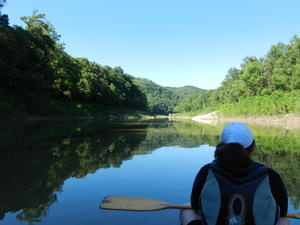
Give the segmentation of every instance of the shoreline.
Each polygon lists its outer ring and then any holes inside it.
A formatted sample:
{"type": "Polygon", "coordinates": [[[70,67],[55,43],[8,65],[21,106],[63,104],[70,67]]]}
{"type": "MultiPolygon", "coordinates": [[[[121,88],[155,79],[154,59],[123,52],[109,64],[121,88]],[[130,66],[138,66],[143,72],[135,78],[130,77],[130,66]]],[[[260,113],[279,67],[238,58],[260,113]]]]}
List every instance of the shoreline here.
{"type": "Polygon", "coordinates": [[[152,119],[152,117],[151,116],[139,115],[100,115],[98,116],[4,116],[0,117],[0,122],[24,122],[45,121],[62,121],[83,120],[101,120],[105,121],[120,120],[133,120],[148,119],[152,119]]]}
{"type": "Polygon", "coordinates": [[[273,116],[263,116],[233,117],[227,117],[221,116],[215,111],[210,113],[196,116],[192,117],[188,117],[191,119],[197,122],[211,124],[216,124],[222,122],[227,122],[238,121],[246,123],[252,125],[257,125],[276,126],[281,126],[289,129],[293,129],[300,128],[300,116],[295,115],[293,114],[289,114],[273,116]]]}
{"type": "Polygon", "coordinates": [[[133,120],[150,119],[154,119],[163,118],[171,120],[176,119],[190,119],[197,122],[202,123],[213,125],[229,122],[238,121],[251,125],[269,126],[282,127],[288,129],[295,129],[300,128],[300,116],[292,114],[279,115],[273,116],[255,116],[241,117],[243,116],[235,117],[227,117],[219,115],[217,111],[208,113],[195,116],[178,116],[174,115],[170,116],[157,116],[157,117],[146,115],[114,115],[82,116],[0,116],[0,122],[23,122],[46,121],[59,121],[82,120],[101,120],[105,121],[120,120],[133,120]]]}

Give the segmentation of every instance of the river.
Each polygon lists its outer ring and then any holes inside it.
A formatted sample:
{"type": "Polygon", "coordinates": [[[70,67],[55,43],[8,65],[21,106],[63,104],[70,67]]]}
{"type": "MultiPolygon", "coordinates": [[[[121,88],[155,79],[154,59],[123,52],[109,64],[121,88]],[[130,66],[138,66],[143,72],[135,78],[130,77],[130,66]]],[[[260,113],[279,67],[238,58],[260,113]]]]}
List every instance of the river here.
{"type": "MultiPolygon", "coordinates": [[[[178,210],[166,210],[150,212],[135,212],[100,210],[99,205],[104,197],[108,195],[120,195],[152,198],[179,204],[188,202],[194,178],[200,167],[213,160],[214,151],[223,125],[213,125],[201,124],[190,120],[182,121],[153,120],[149,121],[120,121],[106,122],[89,120],[91,121],[57,121],[45,122],[1,123],[0,128],[0,224],[15,225],[26,224],[61,225],[132,225],[136,224],[151,225],[179,225],[178,210]]],[[[265,164],[274,169],[282,176],[289,195],[289,212],[300,212],[300,129],[289,129],[260,126],[249,126],[254,133],[257,145],[257,150],[253,155],[254,159],[265,164]]],[[[291,224],[300,224],[300,220],[292,219],[291,224]]]]}

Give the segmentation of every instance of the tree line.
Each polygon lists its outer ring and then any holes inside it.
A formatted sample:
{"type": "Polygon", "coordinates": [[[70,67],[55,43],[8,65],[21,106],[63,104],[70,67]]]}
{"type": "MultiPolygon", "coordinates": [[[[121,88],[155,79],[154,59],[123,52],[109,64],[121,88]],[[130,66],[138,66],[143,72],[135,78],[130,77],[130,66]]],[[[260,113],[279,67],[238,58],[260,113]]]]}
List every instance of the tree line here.
{"type": "Polygon", "coordinates": [[[59,107],[65,103],[73,103],[74,107],[80,108],[82,105],[74,103],[94,104],[98,104],[106,106],[130,108],[143,110],[147,110],[147,100],[145,94],[134,84],[132,75],[127,74],[119,67],[112,68],[108,66],[102,66],[85,58],[73,58],[64,50],[64,46],[60,41],[60,35],[57,34],[54,28],[46,19],[45,14],[41,14],[35,10],[32,16],[25,16],[20,18],[26,25],[25,29],[19,26],[10,26],[8,16],[0,13],[0,77],[1,81],[0,86],[0,111],[8,113],[15,110],[29,112],[41,113],[45,111],[51,111],[51,107],[59,107]]]}
{"type": "Polygon", "coordinates": [[[300,38],[294,35],[289,44],[279,43],[271,47],[265,56],[261,58],[253,57],[245,57],[240,68],[233,68],[229,69],[227,75],[219,88],[212,90],[206,91],[196,96],[188,97],[181,101],[175,109],[177,112],[204,111],[216,110],[226,108],[225,112],[229,113],[229,107],[232,112],[238,108],[237,114],[242,114],[239,104],[243,106],[245,113],[252,114],[275,114],[300,111],[300,103],[297,98],[300,94],[300,38]],[[260,104],[261,96],[264,96],[264,100],[266,104],[260,104]],[[276,105],[278,96],[284,101],[276,105]],[[267,111],[270,105],[273,110],[267,111]],[[258,109],[252,110],[255,108],[260,108],[264,110],[258,109]],[[230,108],[227,104],[231,104],[230,108]],[[258,104],[251,104],[254,102],[258,104]]]}
{"type": "MultiPolygon", "coordinates": [[[[52,25],[46,18],[45,14],[40,14],[36,9],[31,16],[20,17],[27,27],[9,26],[9,16],[0,14],[0,50],[0,114],[10,114],[27,113],[31,114],[80,115],[103,112],[108,112],[102,106],[117,108],[129,108],[156,115],[173,113],[175,107],[180,100],[187,96],[191,96],[199,93],[204,90],[190,86],[178,88],[164,87],[146,79],[137,78],[125,73],[121,67],[102,66],[85,58],[73,58],[64,49],[64,45],[60,41],[60,36],[52,25]]],[[[0,9],[6,3],[0,0],[0,9]]]]}

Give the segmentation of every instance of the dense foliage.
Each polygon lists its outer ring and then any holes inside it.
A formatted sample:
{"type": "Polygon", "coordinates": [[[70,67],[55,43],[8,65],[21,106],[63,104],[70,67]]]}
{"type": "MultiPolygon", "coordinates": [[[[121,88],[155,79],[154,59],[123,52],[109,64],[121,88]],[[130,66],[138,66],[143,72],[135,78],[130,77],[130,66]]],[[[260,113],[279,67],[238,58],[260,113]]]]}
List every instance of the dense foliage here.
{"type": "Polygon", "coordinates": [[[242,99],[237,103],[229,103],[219,106],[219,111],[224,115],[233,116],[244,115],[242,116],[259,115],[274,115],[290,113],[300,113],[300,91],[295,90],[290,92],[276,91],[269,95],[258,96],[248,97],[242,99]]]}
{"type": "Polygon", "coordinates": [[[204,89],[202,89],[192,86],[185,86],[183,87],[166,87],[166,89],[176,94],[177,95],[179,100],[181,100],[186,97],[189,96],[193,96],[198,94],[204,91],[204,89]]]}
{"type": "Polygon", "coordinates": [[[163,87],[149,80],[140,78],[133,79],[137,86],[146,94],[150,113],[155,115],[159,114],[160,115],[172,113],[174,112],[174,108],[182,98],[195,95],[203,91],[202,89],[195,87],[191,86],[177,87],[179,88],[173,87],[163,87]]]}
{"type": "Polygon", "coordinates": [[[66,103],[76,111],[82,112],[81,108],[88,104],[96,104],[100,105],[124,107],[145,110],[147,109],[147,101],[145,96],[133,82],[133,78],[127,74],[119,67],[112,68],[108,66],[102,66],[83,58],[73,58],[64,51],[64,46],[59,41],[60,36],[56,32],[53,26],[46,20],[45,15],[34,11],[32,16],[20,18],[26,25],[25,29],[18,26],[10,26],[8,16],[4,14],[0,16],[0,77],[1,81],[0,86],[0,112],[4,113],[23,112],[37,113],[54,112],[58,112],[57,108],[59,108],[66,103]]]}
{"type": "MultiPolygon", "coordinates": [[[[204,92],[196,96],[186,98],[178,104],[175,110],[179,112],[200,111],[204,111],[220,109],[220,105],[231,103],[231,110],[235,110],[238,104],[243,105],[243,112],[239,108],[238,113],[245,113],[249,115],[266,114],[274,114],[292,112],[299,112],[299,107],[293,107],[293,105],[299,105],[299,101],[292,96],[300,96],[300,38],[294,35],[289,44],[279,43],[271,47],[265,57],[258,59],[255,57],[246,57],[243,62],[240,69],[234,68],[229,69],[228,73],[221,86],[217,89],[204,92]],[[285,103],[285,107],[281,102],[278,107],[276,102],[277,98],[282,98],[285,103]],[[269,107],[275,107],[276,109],[269,111],[269,107]],[[264,109],[253,109],[258,107],[264,109]],[[252,101],[256,102],[254,106],[252,101]],[[288,92],[294,92],[291,94],[288,92]]],[[[229,106],[224,106],[228,113],[229,106]]]]}
{"type": "MultiPolygon", "coordinates": [[[[32,16],[21,18],[26,25],[25,29],[18,26],[10,26],[8,16],[0,14],[0,77],[1,81],[0,88],[0,113],[5,115],[25,113],[43,115],[43,114],[66,115],[81,115],[94,113],[106,110],[103,106],[138,109],[155,115],[172,113],[176,105],[182,98],[200,93],[201,89],[190,86],[179,88],[163,87],[145,79],[134,78],[126,73],[119,67],[112,68],[108,66],[102,66],[85,58],[73,58],[65,52],[59,36],[52,25],[47,21],[45,15],[34,11],[32,16]]],[[[0,8],[4,5],[3,0],[0,4],[0,8]]]]}

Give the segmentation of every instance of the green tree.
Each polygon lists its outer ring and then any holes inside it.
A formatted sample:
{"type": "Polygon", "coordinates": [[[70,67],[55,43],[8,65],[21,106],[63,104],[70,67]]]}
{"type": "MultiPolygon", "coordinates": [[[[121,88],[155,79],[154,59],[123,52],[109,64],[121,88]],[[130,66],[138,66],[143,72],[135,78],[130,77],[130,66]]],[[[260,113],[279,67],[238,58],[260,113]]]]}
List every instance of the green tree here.
{"type": "Polygon", "coordinates": [[[48,112],[47,106],[56,113],[57,111],[61,113],[71,105],[71,113],[76,111],[87,113],[91,110],[93,110],[89,104],[95,104],[105,106],[110,106],[125,107],[145,110],[147,107],[147,100],[145,94],[133,83],[133,77],[125,73],[121,67],[112,68],[108,66],[102,66],[96,63],[81,58],[77,59],[72,57],[64,51],[64,45],[59,42],[60,37],[55,30],[53,26],[46,18],[45,14],[41,14],[34,10],[32,16],[25,16],[21,18],[26,25],[25,29],[17,26],[9,26],[7,15],[0,15],[0,77],[1,81],[0,86],[0,97],[2,100],[0,104],[0,110],[14,110],[17,106],[22,112],[37,113],[48,112]],[[75,105],[87,104],[82,111],[76,109],[74,102],[79,103],[75,105]]]}
{"type": "Polygon", "coordinates": [[[180,100],[184,99],[185,97],[195,95],[203,91],[203,90],[195,87],[189,86],[179,88],[163,87],[149,80],[140,78],[134,79],[134,83],[145,93],[147,98],[148,106],[150,113],[155,115],[159,114],[162,115],[166,115],[174,112],[174,109],[180,100]]]}
{"type": "Polygon", "coordinates": [[[57,34],[54,27],[53,26],[46,18],[46,15],[44,14],[39,13],[38,10],[33,10],[33,12],[32,16],[25,16],[21,17],[21,19],[26,25],[26,30],[27,30],[32,33],[45,39],[49,38],[55,43],[59,41],[60,35],[57,34]]]}
{"type": "Polygon", "coordinates": [[[229,109],[236,112],[242,113],[240,107],[242,104],[246,111],[243,111],[243,113],[256,114],[269,113],[278,113],[299,112],[297,108],[291,105],[298,105],[294,98],[287,93],[300,89],[300,38],[294,35],[289,44],[279,43],[271,47],[265,57],[258,59],[255,57],[245,57],[240,69],[234,68],[230,68],[222,84],[218,89],[204,92],[197,96],[182,100],[177,106],[175,110],[179,112],[194,111],[216,110],[221,109],[228,112],[229,109]],[[284,98],[286,102],[286,106],[282,106],[276,105],[277,109],[273,109],[274,105],[273,102],[275,92],[280,93],[280,97],[284,98]],[[251,105],[249,102],[258,100],[267,101],[262,104],[251,105]],[[268,111],[268,107],[272,109],[268,111]]]}

